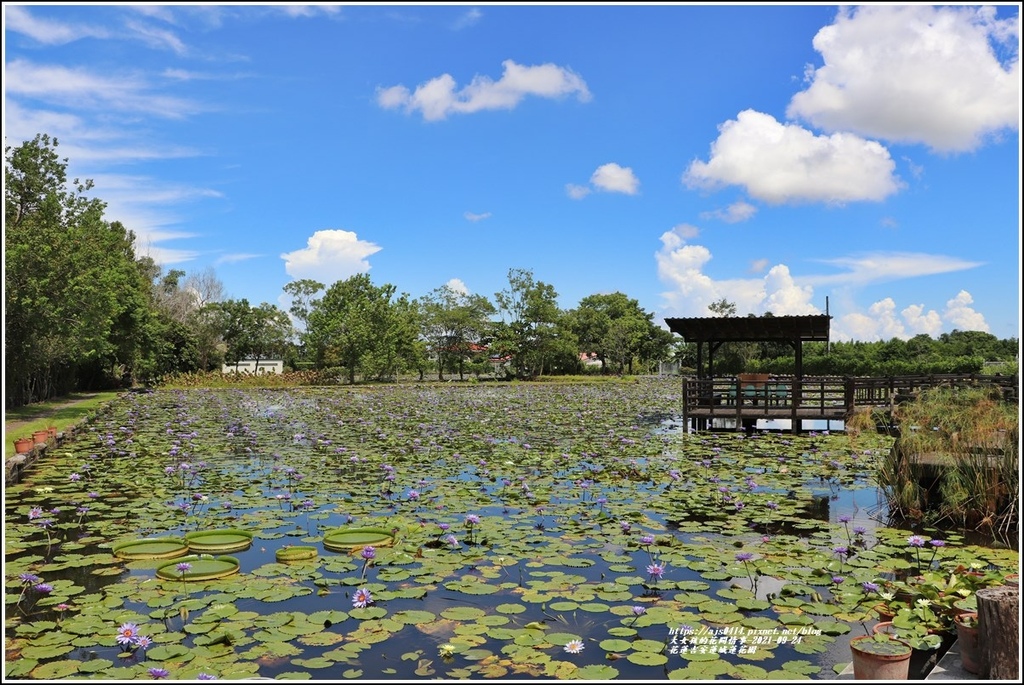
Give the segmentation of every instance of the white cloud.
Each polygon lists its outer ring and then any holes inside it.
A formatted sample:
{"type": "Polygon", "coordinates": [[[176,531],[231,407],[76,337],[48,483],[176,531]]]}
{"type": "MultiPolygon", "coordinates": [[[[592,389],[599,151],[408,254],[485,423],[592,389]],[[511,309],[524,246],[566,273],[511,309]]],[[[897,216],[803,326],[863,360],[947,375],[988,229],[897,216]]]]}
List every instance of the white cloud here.
{"type": "Polygon", "coordinates": [[[935,337],[941,333],[943,324],[942,319],[938,313],[934,310],[928,310],[926,313],[923,305],[918,304],[908,306],[901,311],[902,316],[907,325],[908,332],[911,337],[920,334],[926,334],[930,336],[935,337]]]}
{"type": "Polygon", "coordinates": [[[26,7],[5,4],[4,11],[4,19],[5,29],[25,35],[41,43],[48,45],[61,45],[88,37],[106,38],[109,32],[105,28],[75,24],[70,24],[58,22],[33,16],[26,7]]]}
{"type": "Polygon", "coordinates": [[[264,256],[263,254],[253,253],[229,253],[217,258],[214,263],[218,265],[236,263],[257,258],[264,256]]]}
{"type": "Polygon", "coordinates": [[[477,222],[489,218],[493,215],[490,212],[480,213],[479,214],[466,211],[464,214],[464,218],[472,222],[477,222]]]}
{"type": "Polygon", "coordinates": [[[331,16],[339,14],[341,10],[340,6],[332,5],[316,5],[284,4],[277,8],[287,16],[294,18],[305,18],[326,15],[331,16]]]}
{"type": "Polygon", "coordinates": [[[702,218],[719,220],[729,223],[737,223],[746,221],[752,218],[757,212],[757,208],[749,203],[742,201],[737,201],[724,209],[701,213],[702,218]]]}
{"type": "Polygon", "coordinates": [[[336,229],[319,230],[307,239],[307,247],[280,255],[285,262],[285,272],[294,279],[313,279],[329,286],[340,280],[345,280],[351,276],[369,271],[370,265],[366,258],[383,249],[373,243],[359,239],[355,232],[336,229]]]}
{"type": "Polygon", "coordinates": [[[72,106],[79,110],[101,110],[108,114],[115,112],[143,113],[168,118],[179,118],[200,112],[202,108],[196,103],[180,98],[157,94],[141,75],[127,71],[118,73],[105,72],[101,74],[84,69],[74,69],[61,66],[39,65],[18,58],[6,66],[5,87],[7,97],[24,97],[61,106],[72,106]]]}
{"type": "Polygon", "coordinates": [[[457,92],[455,79],[449,73],[436,77],[417,87],[414,92],[401,85],[377,89],[377,103],[385,109],[402,108],[408,113],[419,111],[427,121],[442,120],[455,113],[473,113],[486,110],[513,109],[527,96],[554,98],[575,94],[580,101],[589,101],[590,94],[584,81],[571,70],[550,63],[536,66],[524,66],[506,59],[503,63],[504,71],[500,80],[495,81],[485,76],[475,76],[471,83],[457,92]]]}
{"type": "Polygon", "coordinates": [[[453,30],[460,30],[474,25],[482,19],[484,13],[479,9],[474,7],[468,10],[457,19],[453,26],[453,30]]]}
{"type": "Polygon", "coordinates": [[[590,181],[592,185],[603,191],[624,193],[630,195],[636,194],[640,182],[629,167],[623,167],[615,163],[607,163],[597,168],[592,175],[590,181]]]}
{"type": "Polygon", "coordinates": [[[815,275],[806,277],[807,282],[813,285],[864,285],[921,276],[955,272],[983,266],[983,262],[972,262],[944,255],[933,255],[924,253],[876,252],[817,261],[845,269],[844,273],[824,275],[815,275]]]}
{"type": "MultiPolygon", "coordinates": [[[[713,256],[705,246],[687,244],[688,239],[696,235],[696,228],[683,224],[661,235],[662,248],[655,254],[659,278],[671,288],[663,294],[662,314],[666,316],[698,317],[709,316],[708,306],[723,298],[736,305],[738,315],[771,313],[778,316],[811,315],[823,313],[815,304],[815,283],[862,285],[895,278],[895,273],[884,267],[871,267],[871,260],[846,259],[837,261],[853,265],[851,274],[843,280],[813,275],[794,277],[786,264],[775,265],[762,277],[743,279],[715,280],[705,272],[713,256]]],[[[924,333],[934,337],[945,330],[953,329],[989,331],[985,318],[972,308],[973,300],[967,292],[963,291],[947,302],[942,315],[919,304],[908,305],[897,314],[897,304],[890,296],[875,302],[863,313],[850,299],[846,306],[849,312],[832,320],[830,331],[832,340],[887,340],[895,337],[905,339],[924,333]]],[[[759,270],[767,266],[767,260],[759,260],[759,270]]],[[[942,257],[931,263],[943,263],[942,257]]],[[[925,274],[911,273],[907,277],[925,274]]]]}
{"type": "Polygon", "coordinates": [[[445,285],[452,291],[464,296],[471,294],[468,288],[461,279],[455,278],[451,278],[445,285]]]}
{"type": "Polygon", "coordinates": [[[839,204],[855,201],[879,201],[898,191],[902,184],[894,174],[895,165],[887,150],[879,144],[849,133],[836,133],[830,136],[818,136],[796,125],[779,123],[772,116],[751,110],[746,110],[719,127],[719,137],[712,145],[709,162],[694,161],[683,175],[683,181],[687,186],[712,190],[729,185],[742,186],[750,196],[771,203],[821,202],[839,204]]]}
{"type": "Polygon", "coordinates": [[[169,49],[179,55],[185,55],[188,51],[184,43],[176,34],[169,30],[157,27],[138,21],[128,21],[125,26],[131,37],[140,41],[151,48],[160,49],[169,49]]]}
{"type": "Polygon", "coordinates": [[[751,262],[749,269],[750,273],[760,273],[764,271],[769,265],[769,260],[762,258],[763,259],[758,259],[751,262]]]}
{"type": "Polygon", "coordinates": [[[905,340],[922,333],[935,338],[944,331],[953,329],[989,332],[989,327],[983,316],[970,307],[973,302],[972,296],[964,290],[947,302],[942,316],[934,310],[925,310],[924,305],[917,304],[906,306],[897,316],[897,305],[890,296],[871,305],[866,313],[853,311],[832,321],[831,336],[833,340],[850,340],[873,341],[897,338],[905,340]]]}
{"type": "Polygon", "coordinates": [[[585,186],[570,183],[565,186],[567,195],[572,199],[577,200],[581,200],[591,193],[591,189],[585,186]]]}
{"type": "Polygon", "coordinates": [[[993,7],[936,7],[925,5],[869,5],[841,8],[834,23],[821,29],[812,41],[825,63],[810,74],[810,87],[793,97],[786,116],[801,118],[827,131],[847,131],[895,142],[923,143],[938,151],[965,151],[977,148],[988,135],[1019,128],[1021,89],[1019,51],[1019,15],[998,21],[993,7]],[[992,43],[1013,53],[1005,64],[1000,62],[992,43]]]}
{"type": "Polygon", "coordinates": [[[982,314],[974,310],[969,305],[973,304],[973,298],[968,292],[961,290],[955,297],[947,302],[944,318],[958,329],[976,331],[989,332],[989,327],[982,314]]]}

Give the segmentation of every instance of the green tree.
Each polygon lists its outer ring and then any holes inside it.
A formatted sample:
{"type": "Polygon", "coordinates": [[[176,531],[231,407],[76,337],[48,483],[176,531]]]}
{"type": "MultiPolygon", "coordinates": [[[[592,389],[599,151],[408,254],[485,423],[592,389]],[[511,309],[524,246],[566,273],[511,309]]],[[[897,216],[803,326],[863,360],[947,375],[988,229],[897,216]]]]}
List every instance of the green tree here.
{"type": "Polygon", "coordinates": [[[228,364],[234,363],[237,370],[239,362],[246,360],[253,360],[258,371],[259,361],[283,354],[291,334],[291,322],[286,313],[274,305],[262,302],[258,307],[252,307],[245,298],[238,300],[229,300],[207,306],[220,323],[223,340],[227,347],[225,358],[228,364]]]}
{"type": "Polygon", "coordinates": [[[475,357],[492,324],[490,318],[496,311],[492,303],[484,296],[460,292],[445,284],[424,297],[421,303],[422,313],[422,331],[430,352],[435,356],[439,381],[444,379],[445,368],[457,368],[460,380],[464,378],[465,363],[475,357]]]}
{"type": "Polygon", "coordinates": [[[57,157],[57,140],[41,134],[17,147],[5,147],[5,387],[8,406],[20,405],[85,387],[111,387],[134,378],[147,318],[149,285],[135,259],[134,234],[119,223],[104,220],[105,202],[85,195],[92,187],[91,181],[67,183],[67,160],[57,157]]]}
{"type": "Polygon", "coordinates": [[[495,295],[498,309],[502,316],[502,322],[497,326],[493,346],[498,353],[509,358],[512,374],[520,378],[532,377],[543,374],[545,363],[550,361],[555,351],[557,337],[556,332],[562,313],[557,304],[557,293],[551,285],[535,280],[532,271],[514,268],[508,271],[509,287],[495,295]]]}
{"type": "Polygon", "coordinates": [[[307,340],[320,366],[342,366],[346,371],[349,383],[354,383],[358,372],[368,376],[379,375],[391,368],[389,360],[400,357],[394,351],[395,339],[393,327],[397,324],[390,311],[395,290],[393,285],[374,286],[367,274],[357,274],[343,281],[339,281],[328,288],[322,299],[314,303],[308,317],[307,340]]]}

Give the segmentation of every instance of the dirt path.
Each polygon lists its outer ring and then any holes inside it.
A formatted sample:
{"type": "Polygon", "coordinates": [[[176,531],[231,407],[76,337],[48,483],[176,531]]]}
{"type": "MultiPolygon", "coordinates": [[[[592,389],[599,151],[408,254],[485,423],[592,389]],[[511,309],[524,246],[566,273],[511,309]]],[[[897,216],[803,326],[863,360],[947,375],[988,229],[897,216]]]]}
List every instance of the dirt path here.
{"type": "Polygon", "coordinates": [[[66,408],[89,401],[95,398],[98,393],[78,393],[75,399],[56,403],[49,403],[44,407],[40,407],[31,413],[20,416],[16,419],[9,420],[5,420],[5,434],[9,435],[20,430],[30,422],[49,417],[66,408]]]}

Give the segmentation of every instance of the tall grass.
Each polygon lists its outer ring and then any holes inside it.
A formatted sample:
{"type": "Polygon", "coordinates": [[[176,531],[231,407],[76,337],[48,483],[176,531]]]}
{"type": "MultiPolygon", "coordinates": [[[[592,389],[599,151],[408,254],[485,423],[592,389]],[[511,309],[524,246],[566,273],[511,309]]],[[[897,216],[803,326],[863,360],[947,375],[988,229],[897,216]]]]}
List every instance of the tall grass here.
{"type": "Polygon", "coordinates": [[[890,513],[907,519],[982,531],[1007,541],[1015,540],[1018,534],[1019,446],[1018,405],[1001,401],[998,390],[982,388],[933,388],[923,392],[915,400],[898,406],[893,414],[901,435],[879,471],[879,483],[889,502],[890,513]]]}

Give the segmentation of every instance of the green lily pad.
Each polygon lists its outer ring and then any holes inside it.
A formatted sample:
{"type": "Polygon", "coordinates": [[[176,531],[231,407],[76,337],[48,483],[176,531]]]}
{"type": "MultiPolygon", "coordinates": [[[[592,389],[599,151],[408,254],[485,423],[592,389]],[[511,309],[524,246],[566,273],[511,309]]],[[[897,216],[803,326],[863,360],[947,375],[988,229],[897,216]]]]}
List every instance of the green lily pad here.
{"type": "Polygon", "coordinates": [[[275,557],[278,562],[284,563],[304,561],[315,559],[318,555],[318,548],[310,546],[291,546],[278,549],[275,553],[275,557]]]}
{"type": "Polygon", "coordinates": [[[189,545],[185,539],[170,537],[150,538],[138,539],[115,544],[112,548],[112,553],[119,558],[132,560],[141,559],[166,559],[180,557],[189,553],[189,545]]]}
{"type": "Polygon", "coordinates": [[[239,529],[224,529],[220,530],[197,531],[186,534],[185,538],[188,543],[190,551],[198,553],[226,553],[242,551],[252,545],[253,533],[239,529]]]}
{"type": "Polygon", "coordinates": [[[222,556],[212,557],[204,555],[193,555],[184,557],[165,563],[156,569],[156,575],[165,580],[198,581],[210,580],[225,577],[237,573],[241,567],[237,558],[229,556],[222,556]],[[178,564],[188,563],[191,567],[184,572],[178,571],[178,564]]]}
{"type": "Polygon", "coordinates": [[[343,552],[349,552],[366,546],[385,547],[394,545],[394,537],[391,531],[382,528],[365,527],[361,528],[341,528],[326,534],[323,540],[324,547],[330,551],[343,552]]]}

